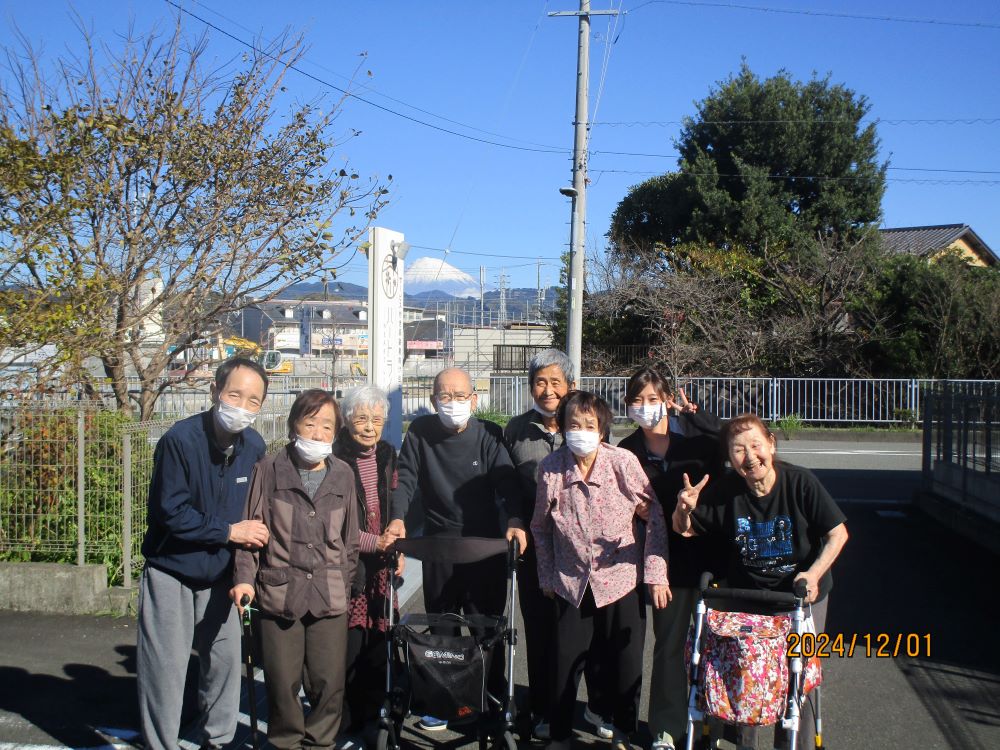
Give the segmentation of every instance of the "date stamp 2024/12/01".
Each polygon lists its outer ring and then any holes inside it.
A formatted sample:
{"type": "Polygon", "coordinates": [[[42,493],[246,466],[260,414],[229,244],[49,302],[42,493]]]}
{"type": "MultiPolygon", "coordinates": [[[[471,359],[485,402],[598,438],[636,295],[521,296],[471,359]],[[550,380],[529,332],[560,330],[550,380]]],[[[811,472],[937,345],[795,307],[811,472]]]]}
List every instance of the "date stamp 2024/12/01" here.
{"type": "Polygon", "coordinates": [[[868,633],[838,634],[820,633],[807,633],[791,633],[787,636],[788,654],[789,658],[828,658],[832,656],[852,658],[855,654],[869,658],[896,658],[902,656],[914,658],[931,656],[931,633],[868,633]]]}

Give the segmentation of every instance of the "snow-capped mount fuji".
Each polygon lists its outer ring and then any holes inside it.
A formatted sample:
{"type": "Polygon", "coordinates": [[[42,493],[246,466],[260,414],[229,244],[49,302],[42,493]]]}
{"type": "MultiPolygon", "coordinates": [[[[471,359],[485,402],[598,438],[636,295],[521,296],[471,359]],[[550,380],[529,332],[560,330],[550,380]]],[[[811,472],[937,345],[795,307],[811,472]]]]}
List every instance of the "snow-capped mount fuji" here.
{"type": "Polygon", "coordinates": [[[480,293],[479,282],[470,275],[439,258],[422,257],[406,264],[404,272],[404,292],[408,295],[419,295],[430,292],[441,292],[448,296],[460,298],[473,297],[478,299],[480,293]]]}

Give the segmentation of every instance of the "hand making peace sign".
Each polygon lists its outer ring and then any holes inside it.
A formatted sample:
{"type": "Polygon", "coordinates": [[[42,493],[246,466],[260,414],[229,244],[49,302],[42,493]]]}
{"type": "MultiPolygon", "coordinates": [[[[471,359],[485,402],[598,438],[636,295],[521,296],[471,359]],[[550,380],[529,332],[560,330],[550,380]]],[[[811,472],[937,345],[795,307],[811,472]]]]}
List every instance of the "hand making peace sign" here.
{"type": "Polygon", "coordinates": [[[687,515],[691,514],[697,506],[699,495],[709,480],[709,475],[706,474],[698,484],[692,486],[688,474],[684,472],[683,477],[683,487],[678,494],[678,509],[687,515]]]}
{"type": "Polygon", "coordinates": [[[673,411],[677,414],[684,413],[695,413],[699,409],[697,404],[689,401],[685,393],[683,388],[679,388],[676,395],[676,399],[672,396],[668,396],[664,402],[667,409],[673,411]]]}

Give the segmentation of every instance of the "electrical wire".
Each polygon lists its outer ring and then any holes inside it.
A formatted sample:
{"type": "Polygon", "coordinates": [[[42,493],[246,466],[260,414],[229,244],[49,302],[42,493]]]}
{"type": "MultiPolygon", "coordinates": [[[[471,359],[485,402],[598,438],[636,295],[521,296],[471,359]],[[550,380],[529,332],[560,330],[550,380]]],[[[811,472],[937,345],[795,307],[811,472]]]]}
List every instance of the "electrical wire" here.
{"type": "MultiPolygon", "coordinates": [[[[1000,185],[1000,179],[961,179],[885,177],[886,182],[916,184],[939,185],[981,185],[985,186],[1000,185]]],[[[775,180],[855,181],[862,181],[875,179],[861,176],[788,175],[777,175],[771,174],[766,177],[775,180]]],[[[668,173],[653,171],[645,171],[610,169],[593,169],[590,174],[624,174],[638,176],[655,176],[680,173],[668,173]]],[[[727,179],[744,179],[745,175],[735,174],[729,174],[699,173],[689,172],[684,173],[692,176],[717,177],[727,179]]],[[[1000,174],[1000,172],[980,172],[984,174],[1000,174]]],[[[948,170],[917,170],[921,171],[950,171],[948,170]]]]}
{"type": "MultiPolygon", "coordinates": [[[[500,142],[467,134],[431,123],[382,105],[353,93],[302,69],[296,65],[288,65],[287,67],[305,77],[355,100],[410,122],[447,134],[475,142],[519,151],[571,155],[571,150],[557,147],[532,147],[500,142]]],[[[233,34],[204,18],[181,6],[174,0],[163,1],[228,38],[250,49],[275,61],[281,62],[278,58],[233,34]]]]}
{"type": "MultiPolygon", "coordinates": [[[[596,119],[604,89],[608,69],[612,50],[617,40],[617,29],[621,13],[621,6],[625,0],[619,0],[619,8],[608,21],[608,34],[605,40],[605,51],[603,56],[600,76],[592,114],[587,120],[596,119]]],[[[585,147],[589,150],[590,140],[590,128],[588,124],[585,147]]],[[[612,0],[611,10],[614,10],[614,4],[612,0]]]]}
{"type": "MultiPolygon", "coordinates": [[[[879,118],[860,120],[859,124],[865,123],[881,125],[949,125],[993,125],[1000,124],[1000,118],[992,117],[978,117],[976,118],[879,118]]],[[[838,124],[854,122],[847,118],[824,119],[819,117],[811,119],[775,119],[771,120],[759,119],[731,120],[698,120],[696,124],[703,125],[792,124],[838,124]]],[[[590,126],[615,127],[662,127],[686,125],[687,120],[661,120],[657,121],[593,121],[590,126]]]]}
{"type": "MultiPolygon", "coordinates": [[[[294,65],[289,67],[304,76],[331,89],[388,113],[441,132],[488,145],[517,150],[541,153],[551,153],[572,156],[572,149],[544,146],[538,148],[514,145],[476,137],[438,126],[410,116],[361,97],[301,69],[294,65]]],[[[174,0],[163,0],[168,4],[212,29],[240,44],[258,53],[274,58],[275,57],[193,12],[184,8],[174,0]]],[[[886,120],[880,122],[907,123],[924,122],[930,124],[971,124],[975,123],[992,124],[1000,122],[1000,118],[951,118],[928,120],[886,120]]],[[[604,150],[590,150],[587,157],[603,155],[648,158],[679,158],[678,153],[660,154],[604,150]]],[[[762,123],[797,122],[793,120],[753,121],[742,121],[748,123],[755,122],[762,123]]],[[[942,171],[964,172],[968,170],[935,170],[942,171]]],[[[651,2],[667,2],[667,0],[651,0],[651,2]]],[[[738,121],[717,121],[718,124],[738,121]]],[[[609,125],[613,123],[589,123],[609,125]]],[[[672,121],[659,121],[666,124],[672,121]]],[[[590,170],[596,172],[609,170],[590,170]]],[[[688,3],[698,5],[705,3],[688,3]]]]}
{"type": "MultiPolygon", "coordinates": [[[[373,87],[349,77],[313,60],[305,59],[310,65],[342,79],[355,87],[387,100],[448,123],[482,134],[502,138],[516,143],[520,143],[543,148],[555,148],[555,147],[515,138],[504,134],[479,128],[444,116],[381,92],[373,87]]],[[[188,0],[235,26],[249,33],[255,33],[252,29],[198,0],[188,0]]],[[[537,32],[537,26],[532,35],[537,32]]]]}
{"type": "Polygon", "coordinates": [[[818,10],[777,8],[728,2],[697,2],[693,0],[648,0],[625,13],[634,12],[648,5],[658,4],[729,9],[792,15],[801,15],[819,17],[827,17],[844,19],[932,25],[993,30],[1000,30],[1000,24],[984,22],[968,22],[881,15],[848,13],[818,10]]]}
{"type": "MultiPolygon", "coordinates": [[[[506,255],[490,252],[481,252],[463,251],[446,248],[418,245],[410,243],[411,248],[438,252],[442,252],[460,255],[466,255],[478,257],[508,258],[524,260],[525,256],[521,255],[506,255]]],[[[559,260],[552,258],[539,258],[542,260],[559,260]]]]}

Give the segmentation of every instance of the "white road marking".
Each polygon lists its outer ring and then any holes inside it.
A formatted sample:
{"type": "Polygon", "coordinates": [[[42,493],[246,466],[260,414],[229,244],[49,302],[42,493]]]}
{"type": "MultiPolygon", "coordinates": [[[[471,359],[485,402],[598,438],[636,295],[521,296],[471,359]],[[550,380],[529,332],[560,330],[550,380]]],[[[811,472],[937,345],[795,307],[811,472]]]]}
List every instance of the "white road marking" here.
{"type": "Polygon", "coordinates": [[[817,449],[815,450],[781,450],[779,455],[834,455],[857,456],[873,455],[876,456],[922,456],[922,452],[879,449],[857,449],[853,450],[833,449],[817,449]]]}

